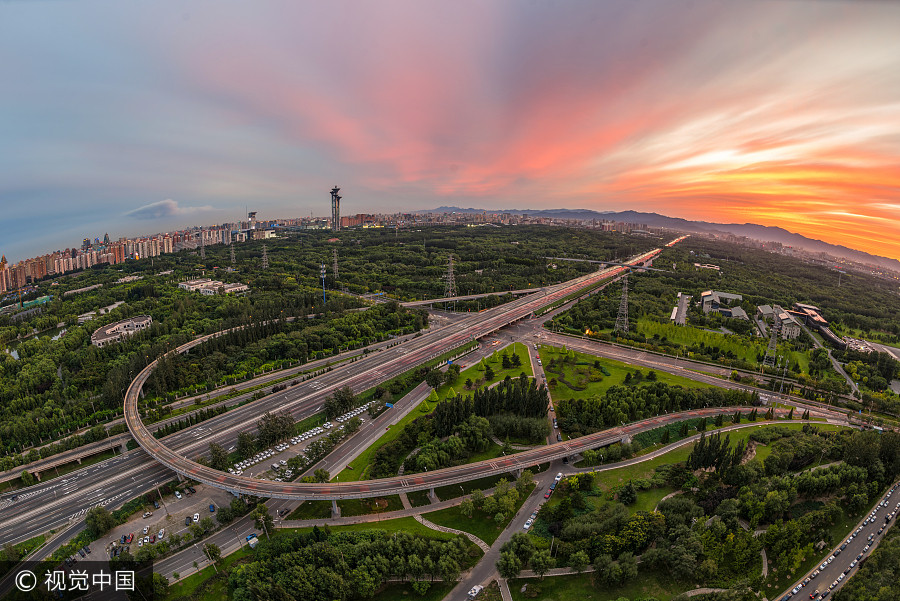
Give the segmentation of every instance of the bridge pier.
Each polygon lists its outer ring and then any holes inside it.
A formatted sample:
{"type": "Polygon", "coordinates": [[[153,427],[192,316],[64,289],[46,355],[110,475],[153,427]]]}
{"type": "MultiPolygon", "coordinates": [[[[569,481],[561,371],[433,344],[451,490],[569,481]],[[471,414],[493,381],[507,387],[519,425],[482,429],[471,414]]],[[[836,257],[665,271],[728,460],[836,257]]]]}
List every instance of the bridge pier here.
{"type": "Polygon", "coordinates": [[[437,499],[434,486],[429,489],[428,495],[430,499],[435,500],[437,499]]]}
{"type": "Polygon", "coordinates": [[[515,470],[515,474],[517,479],[521,478],[523,470],[522,468],[518,468],[515,470]]]}
{"type": "Polygon", "coordinates": [[[82,459],[83,458],[79,457],[75,459],[80,466],[82,463],[82,459]]]}
{"type": "Polygon", "coordinates": [[[341,512],[339,507],[336,502],[336,499],[332,499],[332,518],[342,517],[341,516],[341,512]]]}
{"type": "Polygon", "coordinates": [[[33,475],[39,483],[41,480],[40,472],[35,471],[32,475],[33,475]]]}

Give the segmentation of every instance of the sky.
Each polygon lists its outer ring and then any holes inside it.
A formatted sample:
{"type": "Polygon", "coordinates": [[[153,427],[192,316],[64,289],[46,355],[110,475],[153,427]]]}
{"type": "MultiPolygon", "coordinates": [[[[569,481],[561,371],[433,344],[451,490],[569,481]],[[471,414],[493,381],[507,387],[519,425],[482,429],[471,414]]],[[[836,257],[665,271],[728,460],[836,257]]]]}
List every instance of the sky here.
{"type": "Polygon", "coordinates": [[[239,220],[249,207],[263,219],[328,214],[331,186],[342,187],[342,214],[428,209],[444,205],[496,209],[586,208],[601,211],[636,210],[705,221],[769,225],[884,256],[900,259],[900,2],[883,1],[529,1],[499,0],[329,2],[207,0],[145,3],[79,0],[0,1],[0,249],[11,261],[79,244],[81,238],[146,234],[189,226],[239,220]]]}

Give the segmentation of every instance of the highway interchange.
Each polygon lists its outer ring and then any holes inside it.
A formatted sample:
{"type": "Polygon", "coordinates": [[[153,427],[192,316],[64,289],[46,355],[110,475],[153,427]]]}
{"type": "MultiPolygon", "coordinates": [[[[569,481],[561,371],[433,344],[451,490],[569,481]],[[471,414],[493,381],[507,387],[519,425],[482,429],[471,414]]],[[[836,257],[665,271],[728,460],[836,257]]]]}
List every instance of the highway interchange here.
{"type": "MultiPolygon", "coordinates": [[[[234,491],[251,493],[266,497],[292,499],[325,498],[353,498],[424,489],[510,471],[576,454],[584,449],[603,446],[635,432],[694,414],[733,413],[735,408],[703,410],[682,416],[663,416],[562,444],[540,447],[533,452],[408,478],[396,478],[362,483],[307,485],[234,478],[188,460],[203,454],[211,441],[231,447],[238,432],[247,428],[262,412],[276,408],[289,410],[299,420],[318,411],[326,394],[347,383],[356,391],[368,389],[451,349],[515,323],[510,329],[539,331],[538,323],[521,322],[537,308],[562,299],[600,279],[613,277],[624,270],[618,267],[572,281],[462,319],[397,346],[370,354],[366,357],[239,408],[158,441],[143,428],[135,405],[127,419],[140,443],[169,466],[158,463],[138,449],[21,492],[13,504],[6,495],[0,503],[0,543],[16,542],[67,523],[66,535],[83,527],[82,517],[91,506],[102,505],[112,508],[172,478],[170,467],[193,478],[234,491]]],[[[606,353],[636,364],[644,364],[675,373],[685,367],[670,359],[606,346],[606,353]]],[[[599,345],[545,333],[542,341],[596,353],[599,345]]],[[[702,381],[705,377],[718,386],[739,387],[714,376],[694,372],[682,374],[702,381]]],[[[135,401],[139,390],[149,374],[149,369],[139,375],[128,392],[135,401]]],[[[343,456],[328,457],[335,464],[353,460],[348,446],[342,446],[343,456]]],[[[830,572],[829,565],[817,579],[822,583],[830,572]]],[[[352,449],[367,446],[357,441],[352,449]]],[[[861,542],[858,536],[850,545],[861,542]]]]}

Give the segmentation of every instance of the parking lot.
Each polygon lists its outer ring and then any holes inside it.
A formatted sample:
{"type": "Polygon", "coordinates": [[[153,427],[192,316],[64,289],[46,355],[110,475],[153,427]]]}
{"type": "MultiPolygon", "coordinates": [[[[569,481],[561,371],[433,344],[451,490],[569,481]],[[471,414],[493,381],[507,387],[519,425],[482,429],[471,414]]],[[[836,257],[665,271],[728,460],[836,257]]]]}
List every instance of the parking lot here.
{"type": "MultiPolygon", "coordinates": [[[[317,439],[330,432],[343,430],[343,425],[334,426],[331,422],[325,422],[322,426],[318,426],[291,438],[289,442],[284,442],[257,453],[253,457],[240,461],[229,468],[228,472],[235,475],[260,476],[264,474],[271,475],[275,481],[293,480],[297,475],[287,465],[287,460],[294,456],[305,455],[307,447],[317,439]],[[296,447],[291,454],[292,447],[296,447]]],[[[335,418],[336,422],[343,424],[356,417],[363,423],[366,419],[360,416],[363,412],[367,412],[371,402],[335,418]]]]}
{"type": "Polygon", "coordinates": [[[107,555],[115,549],[127,548],[133,556],[143,544],[155,544],[159,542],[159,534],[163,530],[163,540],[176,533],[182,536],[189,533],[189,527],[184,521],[189,518],[193,524],[194,515],[198,515],[198,521],[207,516],[215,518],[215,513],[209,511],[210,504],[217,508],[229,505],[234,497],[225,491],[199,484],[190,486],[195,492],[191,493],[186,484],[178,488],[180,499],[174,494],[164,496],[161,501],[157,499],[158,509],[152,505],[146,507],[144,514],[138,512],[126,523],[116,527],[101,539],[93,544],[94,550],[103,542],[107,555]],[[130,542],[122,542],[122,536],[131,538],[130,542]]]}

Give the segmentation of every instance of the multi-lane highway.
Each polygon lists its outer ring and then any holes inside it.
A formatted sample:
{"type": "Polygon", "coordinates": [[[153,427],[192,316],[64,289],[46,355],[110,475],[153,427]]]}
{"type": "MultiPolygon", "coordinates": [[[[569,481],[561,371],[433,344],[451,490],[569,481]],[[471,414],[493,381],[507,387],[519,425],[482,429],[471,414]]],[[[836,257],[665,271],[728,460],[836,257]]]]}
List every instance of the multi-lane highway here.
{"type": "MultiPolygon", "coordinates": [[[[528,317],[536,310],[565,298],[600,281],[621,274],[627,267],[614,267],[558,285],[547,287],[542,294],[528,296],[474,315],[444,328],[424,335],[402,346],[389,349],[375,356],[362,359],[339,370],[339,381],[330,382],[326,377],[317,379],[318,390],[301,395],[289,388],[286,407],[293,412],[300,406],[319,402],[323,394],[345,384],[358,391],[368,389],[446,352],[528,317]]],[[[136,377],[125,395],[125,420],[136,441],[151,457],[178,473],[198,481],[238,493],[267,497],[302,500],[316,498],[336,499],[368,497],[424,489],[443,483],[437,471],[420,483],[411,478],[389,484],[381,482],[330,484],[280,483],[227,474],[190,460],[184,448],[176,448],[153,437],[141,420],[138,403],[142,387],[156,366],[154,361],[136,377]]],[[[499,468],[488,465],[473,464],[473,473],[463,480],[498,473],[499,468]]],[[[246,421],[234,422],[236,415],[249,406],[225,414],[235,423],[225,429],[235,435],[245,426],[246,421]]],[[[642,265],[656,257],[661,251],[656,249],[633,258],[632,265],[642,265]]],[[[184,352],[203,342],[204,337],[181,346],[173,352],[184,352]]],[[[219,436],[223,431],[217,428],[216,432],[219,436]]]]}

